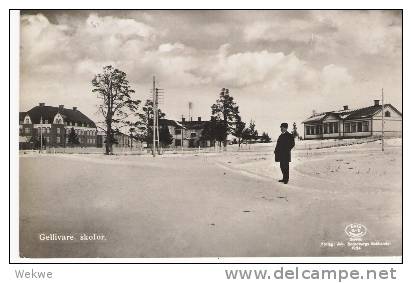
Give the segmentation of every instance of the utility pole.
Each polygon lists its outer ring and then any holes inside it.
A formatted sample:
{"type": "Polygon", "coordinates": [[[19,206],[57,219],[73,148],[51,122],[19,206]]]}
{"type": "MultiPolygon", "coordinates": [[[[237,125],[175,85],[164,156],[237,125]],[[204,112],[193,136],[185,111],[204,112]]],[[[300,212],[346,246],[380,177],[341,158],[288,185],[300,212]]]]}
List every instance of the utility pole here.
{"type": "Polygon", "coordinates": [[[157,118],[156,99],[156,93],[155,80],[155,76],[153,76],[153,86],[152,90],[153,112],[153,128],[152,133],[153,137],[152,152],[154,158],[156,155],[156,146],[155,141],[156,143],[156,136],[155,138],[156,132],[156,122],[157,118]]]}
{"type": "Polygon", "coordinates": [[[382,108],[381,112],[382,118],[382,142],[381,140],[382,146],[382,153],[384,150],[384,91],[382,87],[382,108]]]}
{"type": "Polygon", "coordinates": [[[161,154],[160,143],[159,126],[158,108],[159,100],[159,89],[157,88],[155,89],[156,95],[155,94],[156,106],[156,131],[157,139],[156,137],[157,143],[157,147],[159,156],[161,154]]]}
{"type": "Polygon", "coordinates": [[[184,139],[184,124],[183,119],[184,121],[184,117],[182,114],[182,122],[181,137],[181,144],[182,150],[183,152],[183,148],[184,144],[183,145],[184,139]]]}
{"type": "Polygon", "coordinates": [[[42,122],[43,124],[42,115],[40,118],[40,148],[39,153],[42,153],[43,145],[42,129],[42,122]]]}
{"type": "Polygon", "coordinates": [[[163,98],[163,96],[161,96],[163,89],[156,88],[156,85],[155,76],[153,76],[153,87],[151,91],[152,91],[153,111],[153,142],[152,149],[153,157],[157,156],[156,155],[156,141],[157,143],[157,148],[159,155],[160,153],[160,142],[159,127],[158,106],[160,102],[159,100],[163,98]]]}

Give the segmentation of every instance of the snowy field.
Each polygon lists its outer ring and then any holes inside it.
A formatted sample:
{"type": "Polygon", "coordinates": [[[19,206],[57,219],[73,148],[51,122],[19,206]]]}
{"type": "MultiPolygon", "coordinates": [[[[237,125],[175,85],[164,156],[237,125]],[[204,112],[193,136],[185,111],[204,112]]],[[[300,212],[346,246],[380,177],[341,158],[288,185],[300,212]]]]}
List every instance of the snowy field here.
{"type": "Polygon", "coordinates": [[[352,145],[310,149],[300,140],[292,153],[291,180],[287,185],[276,182],[281,178],[279,169],[273,158],[274,144],[257,144],[239,151],[233,146],[226,152],[193,152],[189,154],[169,153],[154,158],[149,155],[53,154],[21,153],[20,158],[20,250],[22,257],[204,257],[349,256],[401,256],[402,159],[400,138],[385,141],[385,152],[381,151],[380,141],[352,145]],[[363,240],[367,242],[385,242],[390,244],[380,246],[370,246],[357,250],[346,247],[329,247],[325,243],[349,242],[344,228],[350,223],[359,223],[368,228],[363,240]],[[39,235],[51,233],[77,235],[82,233],[104,235],[104,240],[64,242],[39,240],[39,235]]]}

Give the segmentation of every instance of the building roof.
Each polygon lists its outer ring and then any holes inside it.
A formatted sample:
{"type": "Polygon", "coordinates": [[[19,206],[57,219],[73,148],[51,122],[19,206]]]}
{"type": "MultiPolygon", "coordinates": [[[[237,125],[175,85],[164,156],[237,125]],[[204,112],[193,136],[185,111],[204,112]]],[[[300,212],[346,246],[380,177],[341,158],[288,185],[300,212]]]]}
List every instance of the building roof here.
{"type": "Polygon", "coordinates": [[[184,127],[188,129],[195,129],[193,130],[200,129],[204,129],[206,125],[210,123],[210,121],[201,121],[195,120],[197,121],[186,121],[182,122],[184,127]]]}
{"type": "Polygon", "coordinates": [[[167,119],[163,118],[159,119],[159,125],[168,126],[172,126],[182,128],[182,124],[174,120],[167,119]]]}
{"type": "Polygon", "coordinates": [[[19,122],[25,121],[24,120],[25,115],[26,117],[26,112],[19,112],[19,122]]]}
{"type": "MultiPolygon", "coordinates": [[[[303,123],[316,122],[320,122],[324,120],[328,116],[333,114],[338,116],[339,119],[347,120],[363,118],[369,118],[373,116],[377,113],[382,110],[382,105],[374,105],[357,109],[349,110],[351,109],[345,110],[341,110],[319,113],[315,114],[303,121],[303,123]]],[[[384,107],[389,107],[402,116],[402,113],[395,108],[395,107],[390,104],[385,104],[384,107]]]]}
{"type": "MultiPolygon", "coordinates": [[[[72,109],[62,108],[51,106],[39,106],[34,107],[25,113],[30,116],[31,121],[35,124],[39,124],[42,117],[43,123],[47,119],[51,124],[57,112],[61,114],[65,122],[72,122],[86,124],[90,127],[96,127],[95,123],[80,111],[76,109],[72,109]]],[[[20,112],[23,113],[25,112],[20,112]]]]}

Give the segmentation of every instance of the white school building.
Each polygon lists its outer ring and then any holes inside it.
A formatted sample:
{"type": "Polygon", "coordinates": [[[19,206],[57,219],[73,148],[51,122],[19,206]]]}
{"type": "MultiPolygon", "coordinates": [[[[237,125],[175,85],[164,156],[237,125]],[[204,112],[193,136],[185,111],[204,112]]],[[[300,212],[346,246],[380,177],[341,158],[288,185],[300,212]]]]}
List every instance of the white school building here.
{"type": "MultiPolygon", "coordinates": [[[[382,136],[382,106],[379,100],[374,100],[374,105],[357,109],[350,109],[346,106],[341,110],[326,112],[315,114],[303,121],[304,127],[304,139],[317,139],[340,138],[351,138],[375,136],[382,136]]],[[[402,137],[402,113],[390,104],[385,104],[383,108],[384,132],[384,136],[391,137],[402,137]]]]}

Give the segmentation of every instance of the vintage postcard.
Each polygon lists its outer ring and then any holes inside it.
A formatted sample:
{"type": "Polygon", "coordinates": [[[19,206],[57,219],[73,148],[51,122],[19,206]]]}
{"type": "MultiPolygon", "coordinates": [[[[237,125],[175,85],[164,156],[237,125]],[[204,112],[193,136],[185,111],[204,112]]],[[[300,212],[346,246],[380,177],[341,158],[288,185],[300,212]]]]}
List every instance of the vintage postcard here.
{"type": "Polygon", "coordinates": [[[402,132],[403,128],[402,63],[402,10],[22,10],[20,14],[19,175],[19,258],[144,258],[188,258],[385,257],[402,259],[402,132]]]}

